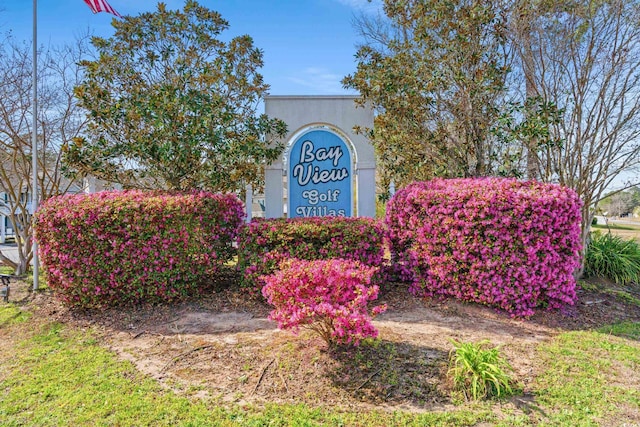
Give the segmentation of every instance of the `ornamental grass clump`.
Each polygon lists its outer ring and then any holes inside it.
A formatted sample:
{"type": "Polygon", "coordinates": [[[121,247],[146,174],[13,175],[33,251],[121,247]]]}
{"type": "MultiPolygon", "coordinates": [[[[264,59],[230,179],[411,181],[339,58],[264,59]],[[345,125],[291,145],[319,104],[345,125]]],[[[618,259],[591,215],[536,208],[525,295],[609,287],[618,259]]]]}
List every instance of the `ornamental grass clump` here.
{"type": "Polygon", "coordinates": [[[451,340],[454,347],[449,356],[449,368],[447,375],[453,383],[454,391],[462,393],[466,400],[478,400],[493,397],[499,397],[512,394],[513,390],[511,386],[512,380],[509,373],[512,369],[508,362],[501,356],[497,348],[487,348],[489,342],[485,340],[477,343],[468,343],[451,340]]]}
{"type": "Polygon", "coordinates": [[[377,306],[369,310],[368,303],[377,299],[379,287],[370,283],[377,268],[355,261],[339,259],[317,260],[311,261],[292,259],[281,263],[278,270],[272,274],[263,277],[265,284],[261,291],[268,303],[275,307],[268,318],[278,322],[279,328],[291,330],[296,334],[302,326],[318,334],[330,347],[336,344],[347,344],[358,345],[362,339],[377,337],[378,332],[371,321],[374,316],[386,310],[386,305],[377,306]]]}
{"type": "Polygon", "coordinates": [[[590,276],[596,276],[605,277],[613,281],[618,284],[626,285],[631,283],[640,284],[640,246],[635,240],[631,239],[627,240],[609,233],[605,234],[598,232],[593,232],[591,241],[587,247],[585,265],[585,273],[590,276]]]}
{"type": "Polygon", "coordinates": [[[244,217],[243,204],[236,196],[199,192],[185,194],[137,191],[131,191],[61,196],[47,200],[35,215],[35,232],[39,243],[41,259],[49,286],[66,304],[82,307],[92,307],[173,301],[198,292],[202,283],[218,272],[235,254],[233,246],[244,217]]]}
{"type": "Polygon", "coordinates": [[[355,260],[365,265],[377,267],[382,264],[384,256],[384,227],[381,222],[370,218],[322,217],[311,217],[307,218],[280,219],[253,219],[241,232],[238,245],[238,268],[243,274],[243,286],[259,293],[264,283],[260,278],[277,270],[279,263],[290,258],[313,260],[335,258],[355,260]]]}
{"type": "Polygon", "coordinates": [[[411,292],[425,296],[445,296],[497,307],[517,316],[531,316],[538,307],[559,308],[576,300],[574,272],[580,264],[580,213],[581,201],[573,190],[556,185],[497,178],[439,180],[412,184],[397,192],[388,205],[386,223],[388,227],[392,258],[397,260],[405,279],[411,283],[411,292]]]}

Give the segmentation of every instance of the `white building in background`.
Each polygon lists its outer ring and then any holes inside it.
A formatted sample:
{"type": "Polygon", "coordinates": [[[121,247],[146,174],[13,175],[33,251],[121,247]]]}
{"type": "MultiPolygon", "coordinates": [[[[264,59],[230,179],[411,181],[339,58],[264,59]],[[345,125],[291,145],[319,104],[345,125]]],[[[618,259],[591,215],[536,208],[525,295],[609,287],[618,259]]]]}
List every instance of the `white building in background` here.
{"type": "MultiPolygon", "coordinates": [[[[14,226],[10,219],[11,215],[12,203],[7,193],[2,192],[0,195],[0,244],[4,244],[8,236],[14,236],[15,232],[14,226]]],[[[31,210],[31,203],[27,201],[26,206],[29,211],[31,210]]],[[[30,195],[26,193],[23,193],[23,197],[30,197],[30,195]]]]}

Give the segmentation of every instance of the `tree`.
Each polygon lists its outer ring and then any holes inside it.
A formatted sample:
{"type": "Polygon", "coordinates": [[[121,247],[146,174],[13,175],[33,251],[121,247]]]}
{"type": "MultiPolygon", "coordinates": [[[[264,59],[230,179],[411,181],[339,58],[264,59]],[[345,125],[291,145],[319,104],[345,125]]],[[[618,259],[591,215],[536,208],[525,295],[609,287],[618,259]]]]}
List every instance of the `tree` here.
{"type": "MultiPolygon", "coordinates": [[[[33,192],[32,178],[32,48],[27,44],[21,44],[9,38],[0,50],[0,193],[4,193],[0,201],[0,210],[9,220],[16,236],[18,261],[11,259],[0,252],[0,263],[10,266],[16,274],[26,273],[32,258],[32,235],[30,205],[33,192]]],[[[79,80],[80,73],[77,63],[86,53],[88,48],[87,37],[81,37],[74,45],[48,49],[41,49],[38,53],[38,180],[38,191],[41,201],[80,186],[77,181],[65,177],[63,173],[61,146],[80,134],[85,124],[84,113],[80,111],[73,94],[73,88],[79,80]]]]}
{"type": "Polygon", "coordinates": [[[629,213],[633,210],[633,194],[626,192],[619,192],[604,199],[601,204],[601,209],[605,212],[607,216],[619,217],[629,213]]]}
{"type": "Polygon", "coordinates": [[[363,26],[368,34],[379,32],[358,50],[358,71],[344,80],[347,86],[360,90],[363,102],[369,101],[378,109],[377,128],[370,134],[383,166],[398,184],[435,175],[514,174],[560,184],[574,189],[585,203],[582,212],[582,239],[585,247],[596,206],[614,184],[626,178],[621,190],[637,184],[640,159],[640,3],[636,0],[590,0],[586,1],[512,0],[493,6],[494,0],[459,0],[455,2],[407,2],[386,1],[384,9],[391,24],[363,26]],[[466,130],[479,130],[469,134],[479,139],[459,138],[466,130]],[[463,157],[455,157],[456,153],[467,153],[467,169],[463,157]],[[507,52],[516,53],[516,60],[509,62],[507,52]],[[476,111],[474,115],[460,115],[459,111],[476,111]],[[465,62],[451,62],[450,58],[464,58],[465,62]],[[452,141],[475,142],[456,145],[452,141]],[[456,100],[476,100],[466,104],[456,100]],[[440,78],[444,83],[433,86],[440,78]],[[477,27],[484,31],[468,31],[477,27]]]}
{"type": "Polygon", "coordinates": [[[189,0],[182,11],[167,10],[165,3],[158,3],[157,11],[112,21],[116,33],[108,39],[96,37],[91,41],[99,54],[98,59],[81,61],[85,77],[75,90],[81,106],[88,110],[89,127],[85,137],[75,139],[67,148],[66,160],[73,170],[92,174],[103,180],[119,183],[128,188],[161,188],[181,190],[199,188],[221,191],[242,190],[247,183],[259,188],[263,178],[261,169],[264,162],[274,161],[283,149],[283,144],[271,142],[270,138],[283,136],[286,131],[284,122],[263,115],[256,117],[255,113],[258,103],[269,90],[258,71],[263,64],[262,53],[247,35],[236,37],[225,43],[218,36],[230,26],[219,14],[189,0]]]}
{"type": "Polygon", "coordinates": [[[624,191],[620,191],[609,194],[601,200],[599,201],[597,210],[606,216],[619,217],[633,212],[636,207],[640,205],[640,190],[636,187],[632,187],[631,189],[624,191]]]}
{"type": "MultiPolygon", "coordinates": [[[[530,100],[535,99],[540,101],[540,92],[535,77],[535,65],[534,52],[536,48],[532,27],[535,22],[535,17],[542,13],[540,9],[547,6],[545,0],[537,1],[535,5],[531,0],[515,0],[512,6],[512,10],[510,22],[510,38],[517,56],[520,61],[520,69],[521,73],[524,78],[526,98],[530,100]]],[[[526,153],[526,161],[527,177],[530,179],[536,179],[538,175],[538,159],[536,154],[538,150],[538,140],[534,136],[523,140],[526,153]]],[[[528,113],[526,117],[532,117],[528,113]]]]}
{"type": "Polygon", "coordinates": [[[374,129],[367,130],[382,165],[382,180],[387,184],[393,179],[398,186],[435,176],[481,176],[493,174],[497,152],[491,130],[501,113],[501,106],[506,96],[506,80],[512,59],[507,45],[506,19],[499,1],[467,0],[451,2],[409,0],[401,2],[385,0],[384,11],[388,20],[360,20],[358,26],[366,41],[357,51],[357,71],[343,80],[344,87],[356,89],[361,93],[361,104],[372,104],[377,111],[374,129]]]}
{"type": "MultiPolygon", "coordinates": [[[[556,106],[562,117],[548,128],[554,139],[561,143],[539,147],[537,154],[538,175],[541,180],[559,183],[574,189],[583,200],[582,223],[583,243],[587,242],[589,228],[597,204],[606,194],[607,189],[624,174],[634,171],[640,164],[640,42],[640,3],[636,0],[596,0],[581,2],[571,0],[551,4],[530,0],[528,7],[541,13],[530,14],[529,37],[536,47],[533,57],[532,77],[542,99],[556,106]]],[[[638,181],[628,174],[627,188],[638,181]]]]}

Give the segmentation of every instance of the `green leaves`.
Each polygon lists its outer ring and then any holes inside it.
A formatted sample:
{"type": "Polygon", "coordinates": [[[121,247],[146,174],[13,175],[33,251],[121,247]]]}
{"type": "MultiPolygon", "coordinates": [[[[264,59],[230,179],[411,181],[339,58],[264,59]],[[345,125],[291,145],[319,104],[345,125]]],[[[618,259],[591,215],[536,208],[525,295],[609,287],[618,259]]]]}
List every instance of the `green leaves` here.
{"type": "Polygon", "coordinates": [[[103,180],[121,183],[124,187],[173,189],[180,190],[195,188],[223,191],[241,190],[248,183],[259,189],[262,183],[261,165],[276,159],[284,147],[278,143],[272,143],[271,139],[284,135],[286,127],[282,121],[264,116],[256,117],[256,107],[269,88],[257,71],[263,64],[262,53],[247,35],[233,38],[227,43],[217,38],[230,25],[219,14],[191,1],[186,1],[183,11],[168,10],[161,2],[156,12],[127,17],[114,23],[115,35],[108,39],[96,37],[92,41],[99,54],[98,60],[83,61],[84,79],[74,90],[80,105],[88,110],[89,128],[85,138],[76,140],[67,147],[66,162],[75,170],[90,173],[103,180]]]}
{"type": "Polygon", "coordinates": [[[608,278],[619,284],[640,283],[640,245],[634,240],[626,240],[608,233],[603,235],[599,232],[594,232],[586,251],[585,268],[585,274],[590,275],[599,276],[608,278]]]}
{"type": "Polygon", "coordinates": [[[343,80],[345,87],[360,90],[362,104],[371,103],[378,111],[372,140],[383,168],[383,186],[393,179],[397,185],[402,186],[414,180],[426,180],[436,176],[450,177],[488,175],[492,171],[489,156],[491,141],[490,127],[498,116],[498,107],[506,94],[505,81],[508,71],[509,56],[506,52],[505,23],[499,6],[490,2],[467,0],[455,2],[421,1],[414,0],[399,2],[385,0],[385,10],[389,23],[364,34],[371,40],[378,40],[360,48],[356,56],[358,63],[357,71],[343,80]]]}
{"type": "Polygon", "coordinates": [[[466,399],[478,400],[483,398],[495,396],[497,397],[512,394],[511,379],[508,373],[512,369],[508,363],[499,353],[498,348],[485,348],[490,343],[486,340],[476,343],[467,343],[451,340],[454,347],[450,354],[449,368],[447,375],[453,382],[455,389],[463,393],[466,399]]]}

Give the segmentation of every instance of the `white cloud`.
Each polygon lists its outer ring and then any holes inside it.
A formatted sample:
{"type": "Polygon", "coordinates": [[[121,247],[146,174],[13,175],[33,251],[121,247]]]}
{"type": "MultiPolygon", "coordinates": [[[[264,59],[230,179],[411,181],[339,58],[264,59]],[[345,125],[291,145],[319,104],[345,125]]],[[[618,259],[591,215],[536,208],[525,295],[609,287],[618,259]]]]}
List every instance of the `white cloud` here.
{"type": "Polygon", "coordinates": [[[331,71],[324,68],[316,67],[311,67],[304,70],[294,77],[288,77],[289,81],[297,85],[304,87],[310,95],[315,94],[327,95],[346,94],[351,92],[344,89],[342,87],[341,81],[344,76],[330,72],[331,71]]]}

